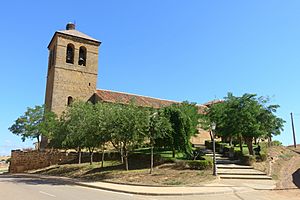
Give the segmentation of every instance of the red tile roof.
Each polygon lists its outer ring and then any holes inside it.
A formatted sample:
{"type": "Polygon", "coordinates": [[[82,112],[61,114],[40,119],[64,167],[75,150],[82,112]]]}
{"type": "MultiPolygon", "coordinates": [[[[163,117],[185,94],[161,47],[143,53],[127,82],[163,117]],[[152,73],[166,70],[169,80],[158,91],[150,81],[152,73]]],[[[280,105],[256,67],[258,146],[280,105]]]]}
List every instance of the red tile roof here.
{"type": "Polygon", "coordinates": [[[220,100],[213,100],[205,103],[202,105],[209,107],[213,105],[214,104],[220,103],[225,101],[223,100],[218,99],[220,100]]]}
{"type": "Polygon", "coordinates": [[[106,102],[115,103],[128,104],[132,102],[136,103],[138,106],[158,108],[171,105],[172,104],[181,103],[179,102],[169,100],[165,100],[151,97],[142,96],[138,95],[112,91],[108,90],[104,90],[102,89],[100,90],[96,90],[96,96],[100,99],[98,100],[106,102]]]}
{"type": "MultiPolygon", "coordinates": [[[[96,101],[100,101],[112,103],[128,104],[132,102],[136,103],[138,106],[147,107],[159,108],[171,105],[180,103],[180,102],[169,100],[160,99],[156,98],[127,93],[119,92],[108,90],[98,89],[95,94],[96,100],[96,101]]],[[[198,107],[198,112],[200,113],[204,113],[206,108],[210,105],[214,103],[216,103],[216,101],[212,101],[214,102],[209,102],[203,105],[199,104],[195,105],[198,107]]]]}

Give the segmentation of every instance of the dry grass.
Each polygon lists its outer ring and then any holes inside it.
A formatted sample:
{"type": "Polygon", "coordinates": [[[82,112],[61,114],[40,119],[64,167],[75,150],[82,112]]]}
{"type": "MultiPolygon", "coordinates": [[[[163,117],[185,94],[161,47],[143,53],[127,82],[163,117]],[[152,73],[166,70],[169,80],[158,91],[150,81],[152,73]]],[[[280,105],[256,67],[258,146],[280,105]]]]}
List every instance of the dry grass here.
{"type": "Polygon", "coordinates": [[[42,169],[28,172],[31,173],[35,173],[47,175],[62,176],[64,177],[77,178],[88,181],[103,181],[119,183],[146,185],[188,185],[192,186],[201,185],[213,181],[215,178],[211,175],[211,171],[205,170],[197,170],[179,169],[172,163],[160,165],[155,168],[152,174],[149,173],[149,169],[145,168],[140,169],[136,169],[127,171],[123,170],[123,165],[116,161],[114,162],[106,162],[106,166],[103,168],[101,168],[101,163],[95,163],[92,165],[87,164],[57,165],[42,169]]]}
{"type": "Polygon", "coordinates": [[[263,162],[255,163],[254,167],[259,170],[264,171],[269,175],[275,180],[277,180],[277,188],[281,189],[288,188],[300,188],[300,174],[298,175],[300,168],[300,145],[295,149],[294,147],[274,146],[268,149],[268,157],[267,161],[263,162]]]}

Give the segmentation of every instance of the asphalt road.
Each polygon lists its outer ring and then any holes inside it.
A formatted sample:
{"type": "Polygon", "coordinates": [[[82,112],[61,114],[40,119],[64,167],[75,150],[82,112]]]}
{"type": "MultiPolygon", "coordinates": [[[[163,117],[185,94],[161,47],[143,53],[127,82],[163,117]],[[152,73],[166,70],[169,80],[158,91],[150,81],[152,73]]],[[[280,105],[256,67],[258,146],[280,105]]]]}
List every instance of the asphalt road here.
{"type": "Polygon", "coordinates": [[[127,194],[95,189],[73,185],[63,181],[49,180],[34,178],[29,178],[7,175],[0,175],[0,199],[3,200],[173,200],[177,199],[184,200],[196,200],[200,199],[207,200],[222,199],[227,200],[259,200],[290,199],[288,200],[296,199],[300,200],[300,190],[276,191],[254,191],[231,194],[202,195],[176,196],[148,196],[127,194]]]}

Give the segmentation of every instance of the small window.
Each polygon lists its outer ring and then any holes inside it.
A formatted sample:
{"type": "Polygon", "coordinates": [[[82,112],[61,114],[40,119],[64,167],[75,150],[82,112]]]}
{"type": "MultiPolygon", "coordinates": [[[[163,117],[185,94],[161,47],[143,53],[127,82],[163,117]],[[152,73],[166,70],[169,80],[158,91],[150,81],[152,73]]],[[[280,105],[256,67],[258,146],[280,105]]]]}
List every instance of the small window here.
{"type": "Polygon", "coordinates": [[[69,44],[67,45],[66,58],[66,62],[69,63],[74,64],[74,46],[73,44],[69,44]]]}
{"type": "Polygon", "coordinates": [[[79,50],[79,56],[78,65],[86,66],[86,48],[82,46],[81,46],[79,50]]]}
{"type": "Polygon", "coordinates": [[[73,99],[70,95],[67,100],[67,104],[68,106],[71,105],[72,101],[73,103],[73,99]]]}

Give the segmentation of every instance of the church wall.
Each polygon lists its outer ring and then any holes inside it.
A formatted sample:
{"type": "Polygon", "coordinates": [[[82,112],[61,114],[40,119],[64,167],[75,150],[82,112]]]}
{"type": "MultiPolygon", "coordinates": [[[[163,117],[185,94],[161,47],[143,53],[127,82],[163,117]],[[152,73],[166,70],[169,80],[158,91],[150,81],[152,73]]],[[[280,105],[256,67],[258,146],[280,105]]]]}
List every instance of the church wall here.
{"type": "Polygon", "coordinates": [[[62,68],[55,68],[55,74],[53,91],[55,95],[52,96],[52,111],[59,115],[64,111],[67,105],[67,100],[70,95],[74,100],[78,100],[87,101],[92,97],[95,91],[97,75],[83,73],[79,71],[73,71],[70,75],[70,71],[62,68]]]}

